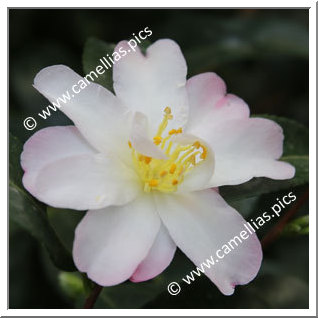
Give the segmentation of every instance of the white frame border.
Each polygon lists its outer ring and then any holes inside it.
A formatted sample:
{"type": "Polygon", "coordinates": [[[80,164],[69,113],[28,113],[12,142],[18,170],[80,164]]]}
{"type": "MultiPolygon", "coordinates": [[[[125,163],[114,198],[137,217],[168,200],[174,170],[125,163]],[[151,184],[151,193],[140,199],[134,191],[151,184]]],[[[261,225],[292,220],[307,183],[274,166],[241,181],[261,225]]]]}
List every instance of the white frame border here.
{"type": "MultiPolygon", "coordinates": [[[[310,254],[309,271],[309,309],[200,309],[89,309],[85,310],[81,309],[7,309],[8,291],[6,284],[8,269],[8,262],[1,262],[1,269],[0,274],[2,278],[0,306],[0,316],[102,316],[109,315],[118,316],[122,315],[137,316],[158,316],[162,315],[183,316],[205,316],[209,315],[218,316],[274,316],[316,316],[316,200],[316,79],[316,11],[317,5],[315,1],[256,1],[235,1],[218,1],[196,0],[194,6],[194,1],[162,0],[155,0],[150,3],[144,0],[134,0],[134,8],[157,8],[161,7],[172,8],[185,7],[196,8],[240,8],[244,7],[263,8],[309,8],[309,72],[310,84],[309,104],[310,118],[309,122],[310,140],[310,213],[310,222],[309,245],[310,254]]],[[[8,105],[8,84],[7,79],[8,69],[7,63],[8,59],[8,8],[55,8],[77,8],[78,1],[70,0],[50,0],[45,2],[38,0],[30,0],[27,7],[25,1],[19,0],[5,1],[5,5],[1,5],[1,31],[2,43],[7,43],[7,50],[0,50],[2,69],[7,71],[2,73],[1,96],[6,96],[4,105],[8,105]]],[[[8,199],[5,194],[8,187],[7,183],[2,176],[1,186],[2,198],[5,205],[1,218],[1,247],[2,255],[7,255],[8,241],[7,215],[3,212],[8,208],[8,199]]],[[[85,6],[81,8],[110,8],[131,7],[132,2],[119,0],[110,0],[106,2],[101,0],[89,0],[90,7],[85,6]]],[[[7,149],[8,125],[8,115],[7,111],[1,116],[2,126],[1,143],[2,149],[7,149]]],[[[3,161],[8,158],[1,156],[2,167],[8,166],[3,161]]],[[[5,172],[7,178],[9,173],[5,172]]]]}

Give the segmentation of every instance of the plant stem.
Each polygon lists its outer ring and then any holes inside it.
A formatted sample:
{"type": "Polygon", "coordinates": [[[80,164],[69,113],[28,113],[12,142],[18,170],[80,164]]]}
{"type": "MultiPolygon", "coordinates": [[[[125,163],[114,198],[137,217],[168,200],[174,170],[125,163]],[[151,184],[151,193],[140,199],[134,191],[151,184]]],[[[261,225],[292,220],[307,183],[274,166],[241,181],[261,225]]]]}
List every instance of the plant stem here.
{"type": "Polygon", "coordinates": [[[102,290],[103,287],[99,285],[95,284],[95,286],[92,291],[90,295],[87,298],[84,305],[84,309],[91,309],[93,308],[96,301],[99,295],[102,290]]]}
{"type": "Polygon", "coordinates": [[[307,188],[307,190],[295,203],[291,208],[291,209],[286,212],[275,226],[271,229],[269,233],[268,233],[262,238],[261,243],[263,248],[265,248],[275,240],[281,233],[283,229],[288,222],[298,211],[301,206],[308,200],[309,195],[309,191],[307,188]]]}

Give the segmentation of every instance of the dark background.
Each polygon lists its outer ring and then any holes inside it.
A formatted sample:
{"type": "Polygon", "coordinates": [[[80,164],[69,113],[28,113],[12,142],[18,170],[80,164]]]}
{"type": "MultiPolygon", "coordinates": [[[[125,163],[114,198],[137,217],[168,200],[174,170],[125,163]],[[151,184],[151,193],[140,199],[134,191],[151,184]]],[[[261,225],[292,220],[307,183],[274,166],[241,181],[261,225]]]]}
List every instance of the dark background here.
{"type": "MultiPolygon", "coordinates": [[[[85,41],[92,36],[110,43],[132,38],[132,33],[137,33],[147,26],[154,32],[148,39],[153,42],[160,38],[171,38],[180,45],[188,64],[189,76],[208,71],[213,71],[219,74],[227,84],[229,92],[236,94],[245,100],[250,106],[252,114],[268,114],[288,117],[308,126],[309,111],[308,104],[308,10],[279,10],[207,9],[201,10],[129,9],[77,10],[9,9],[9,31],[10,131],[23,142],[32,135],[22,124],[25,117],[34,116],[49,104],[32,86],[34,75],[44,67],[56,64],[66,64],[82,75],[82,54],[85,41]]],[[[62,293],[47,267],[47,257],[40,244],[16,224],[10,222],[10,308],[74,308],[74,303],[62,293]]],[[[258,283],[267,295],[259,302],[247,301],[248,293],[244,290],[234,297],[216,296],[220,308],[304,308],[308,305],[308,241],[305,236],[295,241],[279,241],[268,253],[269,259],[278,255],[277,251],[284,250],[280,264],[285,272],[291,271],[292,281],[278,275],[271,289],[266,283],[268,272],[258,278],[258,283]],[[285,295],[285,299],[278,299],[274,292],[283,288],[279,295],[285,295]]],[[[211,304],[208,288],[214,288],[208,280],[202,279],[200,283],[196,283],[179,297],[166,299],[166,294],[152,303],[144,306],[151,308],[187,308],[219,308],[216,304],[211,304]]],[[[65,125],[70,121],[59,111],[53,114],[48,120],[40,124],[39,128],[51,125],[65,125]]],[[[263,266],[271,269],[272,263],[263,266]]],[[[249,287],[253,292],[253,285],[249,287]]]]}

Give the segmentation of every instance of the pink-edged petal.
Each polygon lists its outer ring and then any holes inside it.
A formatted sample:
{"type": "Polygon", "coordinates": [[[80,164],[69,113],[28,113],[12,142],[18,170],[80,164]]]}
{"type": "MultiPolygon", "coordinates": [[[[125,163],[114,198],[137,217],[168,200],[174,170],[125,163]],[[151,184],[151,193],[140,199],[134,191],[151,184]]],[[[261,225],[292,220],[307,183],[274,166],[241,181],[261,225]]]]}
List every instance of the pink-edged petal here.
{"type": "Polygon", "coordinates": [[[25,173],[23,179],[23,181],[27,188],[34,188],[34,183],[39,171],[41,171],[45,165],[64,158],[76,156],[84,154],[95,154],[96,152],[82,136],[75,126],[59,126],[55,127],[49,127],[40,130],[30,137],[24,145],[22,154],[21,155],[21,165],[25,173]]]}
{"type": "MultiPolygon", "coordinates": [[[[216,259],[216,252],[236,236],[240,236],[241,231],[246,230],[244,226],[245,221],[238,212],[229,206],[216,191],[207,190],[187,194],[183,194],[171,196],[162,194],[156,195],[156,207],[163,222],[167,228],[172,238],[179,248],[199,267],[208,259],[212,256],[216,259]]],[[[255,277],[259,270],[262,258],[262,253],[261,246],[256,234],[250,234],[248,238],[242,241],[223,258],[209,268],[205,267],[205,274],[210,278],[223,294],[228,295],[232,294],[236,285],[243,285],[248,283],[255,277]]]]}
{"type": "MultiPolygon", "coordinates": [[[[68,67],[63,65],[56,65],[42,69],[36,76],[34,80],[34,87],[52,103],[56,104],[58,99],[60,107],[59,109],[69,117],[87,140],[93,146],[99,151],[109,153],[110,150],[121,153],[125,148],[117,146],[122,143],[127,143],[129,127],[128,126],[129,119],[126,113],[126,109],[113,94],[100,85],[92,82],[88,82],[82,77],[68,67]],[[62,102],[63,94],[69,98],[64,98],[65,103],[62,102]],[[75,89],[76,93],[72,90],[75,84],[75,89]],[[84,88],[81,91],[80,86],[84,88]]],[[[126,154],[120,154],[124,157],[126,154]]],[[[92,75],[93,80],[96,78],[92,75]]],[[[88,80],[92,81],[88,76],[88,80]]]]}
{"type": "Polygon", "coordinates": [[[23,184],[29,192],[39,200],[49,205],[60,208],[67,208],[79,210],[98,209],[111,205],[122,205],[127,203],[134,199],[141,190],[140,182],[135,173],[113,157],[102,154],[84,154],[60,159],[45,165],[37,174],[32,183],[28,183],[28,178],[23,178],[23,184]]]}
{"type": "Polygon", "coordinates": [[[162,223],[161,226],[153,245],[145,259],[140,263],[136,270],[130,278],[131,281],[136,282],[140,282],[152,279],[153,278],[158,275],[166,269],[171,262],[175,253],[176,249],[176,245],[171,238],[167,230],[162,223]]]}
{"type": "Polygon", "coordinates": [[[277,161],[282,155],[283,147],[283,133],[281,127],[271,120],[260,118],[248,118],[250,119],[235,120],[229,121],[224,125],[220,125],[215,128],[205,132],[203,138],[210,146],[213,150],[215,155],[215,171],[209,183],[211,187],[239,184],[247,181],[254,177],[266,177],[274,179],[284,179],[293,178],[296,169],[288,163],[277,161]]]}
{"type": "Polygon", "coordinates": [[[226,94],[226,86],[223,80],[216,73],[204,73],[194,76],[188,80],[186,85],[189,98],[189,103],[190,107],[189,118],[186,128],[187,132],[200,136],[207,129],[222,124],[226,121],[242,118],[249,118],[249,107],[243,100],[236,96],[231,94],[226,94]]]}
{"type": "Polygon", "coordinates": [[[187,82],[187,89],[189,97],[190,109],[189,119],[187,124],[186,131],[199,137],[209,144],[215,155],[215,171],[209,183],[209,187],[239,184],[247,181],[254,177],[267,177],[275,179],[287,179],[293,177],[295,170],[290,164],[277,161],[282,154],[283,144],[283,138],[282,129],[275,123],[269,120],[257,118],[249,118],[249,109],[247,104],[243,100],[236,96],[231,94],[226,94],[226,87],[224,81],[214,73],[205,73],[190,78],[187,82]]]}
{"type": "Polygon", "coordinates": [[[150,129],[154,134],[162,119],[164,109],[168,106],[171,108],[174,119],[169,122],[167,129],[182,127],[186,122],[188,114],[188,100],[185,87],[187,70],[186,63],[179,46],[172,40],[165,39],[157,41],[148,48],[145,57],[137,46],[135,53],[129,46],[127,41],[120,42],[114,50],[120,54],[120,50],[126,50],[128,53],[115,63],[113,71],[114,89],[117,95],[130,110],[143,112],[148,117],[151,125],[150,129]]]}
{"type": "Polygon", "coordinates": [[[217,74],[212,72],[198,74],[192,77],[187,81],[186,85],[189,96],[190,107],[196,107],[196,109],[191,109],[190,113],[194,115],[197,111],[200,112],[204,111],[205,108],[207,112],[211,108],[216,105],[217,102],[225,96],[226,92],[226,85],[222,79],[217,74]]]}
{"type": "Polygon", "coordinates": [[[154,144],[153,139],[149,135],[148,119],[145,115],[139,112],[136,112],[133,117],[131,131],[130,136],[130,140],[133,148],[138,152],[144,155],[154,158],[162,159],[166,159],[167,157],[161,149],[154,144]]]}
{"type": "Polygon", "coordinates": [[[130,278],[133,274],[140,263],[145,259],[154,243],[160,227],[161,222],[159,217],[155,210],[152,196],[140,196],[134,201],[126,205],[118,207],[110,207],[103,209],[88,212],[76,228],[73,249],[73,256],[75,264],[80,271],[87,273],[88,277],[100,285],[105,286],[110,286],[118,284],[130,278]]]}

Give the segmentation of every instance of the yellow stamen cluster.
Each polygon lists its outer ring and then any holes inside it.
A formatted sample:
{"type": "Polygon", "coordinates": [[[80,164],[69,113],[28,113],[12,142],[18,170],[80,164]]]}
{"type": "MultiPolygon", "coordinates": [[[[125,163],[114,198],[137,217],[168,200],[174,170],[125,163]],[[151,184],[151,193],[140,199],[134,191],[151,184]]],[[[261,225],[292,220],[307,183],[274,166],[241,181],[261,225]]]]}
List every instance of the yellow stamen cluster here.
{"type": "Polygon", "coordinates": [[[159,159],[148,157],[139,153],[134,149],[129,140],[128,144],[132,151],[133,162],[140,177],[144,184],[144,191],[148,192],[152,190],[157,190],[163,192],[172,192],[177,190],[177,186],[182,182],[187,173],[188,173],[196,166],[206,159],[207,155],[207,149],[203,144],[198,141],[188,145],[180,145],[174,140],[170,140],[173,135],[182,134],[182,128],[175,129],[171,129],[165,137],[162,136],[168,124],[168,121],[173,118],[170,107],[166,107],[164,111],[164,117],[158,128],[157,132],[153,140],[154,144],[161,148],[167,157],[167,159],[159,159]]]}

